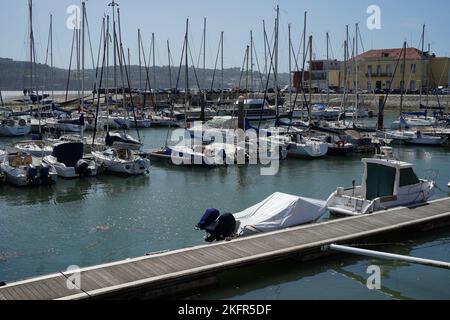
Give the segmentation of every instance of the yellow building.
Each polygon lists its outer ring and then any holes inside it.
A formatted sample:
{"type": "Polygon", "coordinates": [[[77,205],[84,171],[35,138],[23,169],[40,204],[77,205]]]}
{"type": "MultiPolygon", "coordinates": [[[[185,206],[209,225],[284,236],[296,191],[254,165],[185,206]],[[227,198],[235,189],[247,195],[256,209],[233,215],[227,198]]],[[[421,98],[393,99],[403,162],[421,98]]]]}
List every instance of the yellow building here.
{"type": "MultiPolygon", "coordinates": [[[[402,80],[403,74],[403,59],[402,48],[397,49],[389,49],[373,50],[363,53],[347,63],[347,89],[354,90],[358,79],[358,88],[361,90],[374,91],[372,90],[385,91],[390,89],[393,91],[400,91],[403,86],[402,80]],[[357,61],[359,70],[357,80],[356,76],[356,63],[357,61]]],[[[414,48],[406,48],[406,68],[404,73],[405,89],[409,92],[423,92],[439,86],[449,86],[449,58],[439,58],[414,48]]],[[[341,71],[344,72],[344,66],[341,71]]]]}

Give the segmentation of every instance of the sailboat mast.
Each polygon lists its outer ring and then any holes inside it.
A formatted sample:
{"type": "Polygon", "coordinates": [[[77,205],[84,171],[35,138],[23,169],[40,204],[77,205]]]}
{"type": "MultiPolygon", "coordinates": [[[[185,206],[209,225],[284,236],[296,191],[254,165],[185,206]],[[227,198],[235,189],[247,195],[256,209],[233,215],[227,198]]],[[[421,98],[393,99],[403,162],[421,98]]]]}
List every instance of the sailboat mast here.
{"type": "Polygon", "coordinates": [[[189,72],[188,57],[188,49],[189,51],[188,43],[189,23],[189,19],[187,19],[186,22],[185,46],[185,111],[185,126],[187,129],[187,108],[189,95],[188,90],[189,92],[189,77],[188,70],[189,72]]]}
{"type": "MultiPolygon", "coordinates": [[[[153,83],[154,88],[156,89],[156,63],[155,46],[155,35],[156,34],[152,33],[152,59],[153,83]]],[[[155,94],[156,96],[156,92],[155,90],[155,94]]]]}
{"type": "Polygon", "coordinates": [[[207,19],[205,16],[204,20],[203,37],[203,78],[205,93],[205,98],[206,96],[206,47],[207,23],[207,19]]]}
{"type": "MultiPolygon", "coordinates": [[[[303,38],[303,60],[306,60],[306,42],[307,24],[307,11],[305,11],[304,16],[304,21],[303,38]]],[[[305,72],[306,71],[302,70],[302,79],[301,77],[302,85],[303,85],[305,81],[305,72]]]]}
{"type": "Polygon", "coordinates": [[[359,90],[359,65],[358,56],[359,52],[358,48],[359,40],[358,42],[359,30],[359,23],[356,23],[355,28],[355,37],[356,41],[355,46],[355,73],[356,71],[355,80],[356,84],[355,85],[355,104],[354,121],[357,122],[358,120],[358,114],[359,90]]]}
{"type": "Polygon", "coordinates": [[[253,47],[253,32],[254,31],[250,30],[250,79],[251,77],[250,91],[252,92],[254,88],[254,69],[253,52],[254,48],[253,47]]]}
{"type": "Polygon", "coordinates": [[[223,101],[224,97],[224,33],[222,30],[221,35],[221,101],[223,101]]]}
{"type": "Polygon", "coordinates": [[[422,30],[421,41],[422,44],[421,49],[422,52],[421,57],[422,55],[421,64],[421,75],[420,94],[420,104],[422,104],[423,89],[424,75],[425,71],[424,64],[424,59],[425,35],[425,29],[426,27],[424,23],[422,30]]]}
{"type": "Polygon", "coordinates": [[[327,104],[329,107],[330,99],[330,91],[329,72],[329,66],[330,62],[329,57],[329,34],[327,31],[326,36],[326,42],[327,40],[326,49],[327,58],[326,56],[327,63],[326,61],[327,65],[326,70],[327,74],[326,78],[327,82],[327,104]]]}
{"type": "Polygon", "coordinates": [[[109,44],[110,40],[110,17],[111,16],[107,15],[106,35],[104,40],[105,42],[104,46],[106,46],[106,72],[105,70],[106,77],[105,81],[106,93],[106,100],[107,114],[106,127],[108,133],[109,131],[109,112],[110,108],[109,87],[109,52],[110,48],[109,44]]]}
{"type": "Polygon", "coordinates": [[[278,94],[279,96],[278,83],[278,69],[279,39],[279,7],[277,4],[277,10],[276,8],[277,14],[276,22],[275,39],[275,64],[274,68],[275,68],[274,72],[275,86],[275,95],[276,93],[275,100],[276,114],[277,120],[279,117],[279,109],[278,111],[279,103],[279,99],[278,94]]]}
{"type": "Polygon", "coordinates": [[[33,7],[32,9],[33,4],[32,0],[29,0],[29,9],[30,29],[30,77],[30,96],[33,91],[33,58],[34,44],[33,25],[33,7]]]}
{"type": "Polygon", "coordinates": [[[263,29],[264,41],[263,39],[264,45],[264,55],[265,59],[264,70],[264,74],[268,73],[267,72],[268,62],[267,48],[267,45],[265,40],[267,32],[266,34],[266,31],[265,20],[263,20],[263,29]]]}
{"type": "Polygon", "coordinates": [[[308,118],[309,124],[311,124],[312,120],[312,109],[311,111],[312,103],[312,59],[313,61],[312,53],[313,55],[312,46],[313,37],[312,34],[309,38],[309,53],[310,61],[309,59],[310,68],[309,66],[310,71],[309,78],[309,99],[308,118]]]}
{"type": "Polygon", "coordinates": [[[292,48],[291,29],[291,24],[288,24],[288,46],[289,56],[288,60],[289,66],[289,105],[291,105],[292,101],[292,58],[292,54],[291,50],[292,48]]]}
{"type": "Polygon", "coordinates": [[[141,49],[141,33],[139,28],[138,31],[138,51],[139,75],[139,92],[142,88],[142,66],[141,49]]]}
{"type": "Polygon", "coordinates": [[[402,116],[403,110],[403,102],[405,90],[405,80],[406,62],[406,52],[407,44],[405,40],[403,47],[403,52],[402,50],[403,56],[403,64],[402,75],[401,90],[400,109],[400,117],[402,116]]]}
{"type": "Polygon", "coordinates": [[[81,108],[82,111],[84,111],[84,91],[85,71],[85,19],[86,13],[85,15],[86,10],[85,1],[83,1],[82,4],[82,43],[81,50],[82,70],[81,89],[82,93],[81,108]]]}
{"type": "Polygon", "coordinates": [[[171,57],[170,44],[168,39],[167,42],[168,58],[169,80],[169,82],[170,90],[174,89],[173,88],[172,83],[172,78],[171,61],[171,57]]]}

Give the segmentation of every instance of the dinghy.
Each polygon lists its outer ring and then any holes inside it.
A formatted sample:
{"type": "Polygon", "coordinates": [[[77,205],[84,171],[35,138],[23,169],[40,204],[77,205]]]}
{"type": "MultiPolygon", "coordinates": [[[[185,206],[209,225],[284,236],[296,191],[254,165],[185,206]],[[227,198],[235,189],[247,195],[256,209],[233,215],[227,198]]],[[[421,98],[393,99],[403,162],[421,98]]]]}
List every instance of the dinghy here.
{"type": "Polygon", "coordinates": [[[306,198],[280,193],[275,193],[267,198],[263,201],[239,213],[221,215],[217,209],[208,209],[197,225],[198,229],[208,232],[205,240],[209,242],[225,240],[230,237],[243,237],[276,231],[311,223],[315,222],[326,212],[325,202],[320,200],[306,198]]]}
{"type": "Polygon", "coordinates": [[[434,181],[424,180],[418,179],[413,169],[413,164],[399,161],[394,159],[392,153],[392,148],[386,147],[381,147],[381,153],[374,158],[370,159],[363,159],[364,169],[364,173],[361,186],[354,186],[347,189],[343,188],[339,188],[328,199],[326,206],[329,211],[338,215],[355,216],[372,213],[378,211],[397,207],[417,204],[425,202],[433,195],[436,185],[434,181]]]}
{"type": "Polygon", "coordinates": [[[64,142],[54,145],[52,155],[46,156],[43,160],[43,162],[53,167],[59,176],[68,179],[83,177],[92,177],[97,175],[97,165],[95,161],[83,158],[84,150],[84,144],[81,142],[64,142]]]}

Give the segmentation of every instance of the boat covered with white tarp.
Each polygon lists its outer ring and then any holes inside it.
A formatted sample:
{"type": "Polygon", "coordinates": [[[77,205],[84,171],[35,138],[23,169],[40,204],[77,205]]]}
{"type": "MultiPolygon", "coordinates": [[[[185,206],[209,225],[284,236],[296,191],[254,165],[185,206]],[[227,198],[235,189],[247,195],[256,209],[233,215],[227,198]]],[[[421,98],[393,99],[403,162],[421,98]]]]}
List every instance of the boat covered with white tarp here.
{"type": "Polygon", "coordinates": [[[217,209],[208,209],[200,221],[197,225],[198,229],[207,231],[208,236],[204,239],[209,242],[218,241],[231,237],[242,237],[271,232],[297,226],[315,222],[326,212],[326,201],[295,196],[282,193],[275,193],[263,201],[241,212],[233,214],[225,214],[221,215],[217,209]]]}

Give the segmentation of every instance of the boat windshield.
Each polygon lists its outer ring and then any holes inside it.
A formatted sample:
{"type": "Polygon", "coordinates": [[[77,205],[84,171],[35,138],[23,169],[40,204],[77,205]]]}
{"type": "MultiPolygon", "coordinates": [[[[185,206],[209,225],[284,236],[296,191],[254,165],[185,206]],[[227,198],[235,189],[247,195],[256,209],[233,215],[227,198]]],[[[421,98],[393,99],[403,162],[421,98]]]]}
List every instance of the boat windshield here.
{"type": "Polygon", "coordinates": [[[367,166],[366,199],[371,201],[377,198],[393,196],[395,180],[396,176],[396,169],[392,167],[385,166],[378,164],[368,163],[367,166]]]}
{"type": "Polygon", "coordinates": [[[415,185],[419,183],[420,183],[420,181],[415,173],[412,168],[407,168],[409,169],[402,169],[400,172],[400,187],[415,185]]]}

